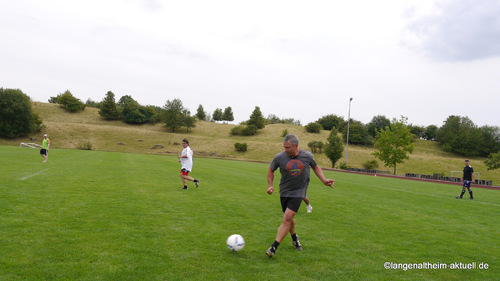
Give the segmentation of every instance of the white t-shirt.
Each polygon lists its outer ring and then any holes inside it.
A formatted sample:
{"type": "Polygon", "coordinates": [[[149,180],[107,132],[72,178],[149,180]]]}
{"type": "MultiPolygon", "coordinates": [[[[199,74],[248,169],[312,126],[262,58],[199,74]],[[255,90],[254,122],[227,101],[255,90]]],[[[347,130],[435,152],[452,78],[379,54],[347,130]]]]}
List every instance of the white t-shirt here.
{"type": "Polygon", "coordinates": [[[185,169],[187,171],[191,171],[193,166],[193,163],[192,158],[193,152],[189,146],[185,147],[187,148],[184,148],[181,154],[181,156],[187,156],[187,158],[180,158],[181,164],[182,165],[181,169],[185,169]]]}

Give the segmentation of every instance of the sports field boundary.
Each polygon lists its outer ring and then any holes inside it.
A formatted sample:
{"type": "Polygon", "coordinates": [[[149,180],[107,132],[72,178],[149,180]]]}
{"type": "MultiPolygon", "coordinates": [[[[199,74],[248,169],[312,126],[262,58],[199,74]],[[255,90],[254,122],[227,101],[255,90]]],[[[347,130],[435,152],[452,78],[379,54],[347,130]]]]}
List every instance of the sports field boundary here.
{"type": "MultiPolygon", "coordinates": [[[[417,181],[445,184],[457,186],[462,186],[462,183],[453,182],[431,179],[426,179],[418,178],[406,177],[398,175],[378,174],[353,171],[329,168],[321,168],[324,170],[339,172],[355,174],[370,176],[384,177],[401,179],[417,181]]],[[[477,188],[479,188],[496,190],[500,190],[500,186],[492,185],[475,185],[472,187],[477,188]]]]}

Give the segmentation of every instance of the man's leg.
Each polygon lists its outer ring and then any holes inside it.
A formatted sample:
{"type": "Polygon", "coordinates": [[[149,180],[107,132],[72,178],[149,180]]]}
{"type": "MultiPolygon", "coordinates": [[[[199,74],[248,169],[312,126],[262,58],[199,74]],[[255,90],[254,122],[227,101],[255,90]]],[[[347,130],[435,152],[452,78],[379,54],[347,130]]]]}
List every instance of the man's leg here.
{"type": "Polygon", "coordinates": [[[293,230],[293,233],[295,233],[295,226],[294,215],[297,213],[287,208],[284,214],[282,223],[279,227],[277,233],[276,238],[274,242],[271,246],[266,252],[266,253],[269,257],[273,257],[277,249],[277,248],[289,232],[291,235],[293,230]]]}

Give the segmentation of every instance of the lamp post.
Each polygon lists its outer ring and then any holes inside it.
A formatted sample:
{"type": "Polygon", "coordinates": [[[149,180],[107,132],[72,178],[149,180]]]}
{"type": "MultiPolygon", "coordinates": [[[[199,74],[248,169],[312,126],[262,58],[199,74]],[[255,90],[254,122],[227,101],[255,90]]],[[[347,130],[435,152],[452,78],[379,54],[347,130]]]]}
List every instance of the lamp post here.
{"type": "Polygon", "coordinates": [[[346,137],[346,156],[345,163],[347,166],[348,152],[349,136],[350,119],[350,112],[351,106],[351,102],[353,99],[354,98],[350,98],[349,103],[348,120],[347,139],[346,137]]]}

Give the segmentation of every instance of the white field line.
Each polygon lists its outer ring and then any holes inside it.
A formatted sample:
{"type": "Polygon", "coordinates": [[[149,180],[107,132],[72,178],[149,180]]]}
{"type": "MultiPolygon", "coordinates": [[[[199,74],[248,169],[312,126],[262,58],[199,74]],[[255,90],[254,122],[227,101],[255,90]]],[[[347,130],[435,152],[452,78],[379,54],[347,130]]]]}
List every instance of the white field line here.
{"type": "Polygon", "coordinates": [[[43,170],[42,170],[30,175],[20,178],[18,179],[22,181],[23,181],[30,178],[41,174],[53,168],[48,168],[43,170]]]}
{"type": "MultiPolygon", "coordinates": [[[[394,191],[410,193],[412,194],[424,196],[429,196],[447,199],[451,199],[450,198],[449,196],[438,195],[434,194],[424,193],[412,191],[401,189],[392,188],[384,186],[379,185],[367,184],[363,184],[358,182],[338,181],[339,182],[353,184],[371,187],[380,188],[394,191]]],[[[477,201],[479,200],[475,199],[474,202],[486,205],[492,205],[490,206],[500,207],[500,205],[487,202],[477,201]]],[[[454,199],[457,200],[459,199],[454,199]]],[[[464,200],[466,199],[461,199],[464,200]]]]}

